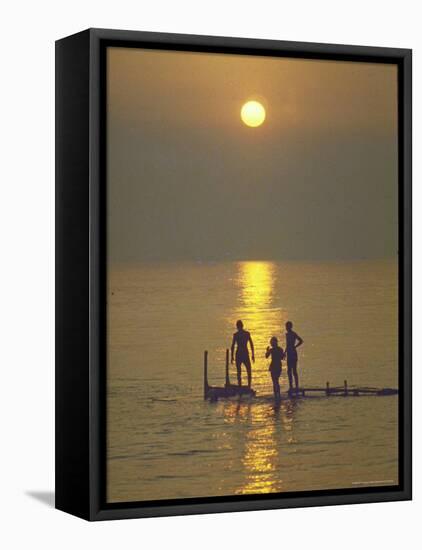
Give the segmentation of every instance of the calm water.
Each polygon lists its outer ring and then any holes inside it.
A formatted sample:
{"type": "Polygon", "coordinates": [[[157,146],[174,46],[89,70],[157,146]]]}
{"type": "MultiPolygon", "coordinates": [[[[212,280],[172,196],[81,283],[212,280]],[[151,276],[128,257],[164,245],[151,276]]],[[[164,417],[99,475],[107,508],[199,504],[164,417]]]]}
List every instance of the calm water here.
{"type": "MultiPolygon", "coordinates": [[[[108,432],[108,498],[109,502],[354,487],[366,485],[396,484],[398,480],[398,401],[396,396],[347,398],[336,397],[285,401],[277,409],[270,397],[272,386],[264,353],[270,337],[276,334],[284,347],[284,323],[290,319],[305,342],[299,350],[299,376],[302,385],[341,385],[346,378],[349,384],[397,387],[397,268],[393,261],[363,261],[342,263],[270,262],[146,264],[114,267],[109,271],[108,432]],[[229,400],[211,404],[203,401],[203,350],[209,350],[209,383],[223,385],[225,350],[230,344],[235,322],[240,318],[251,332],[256,348],[256,362],[253,366],[253,386],[258,392],[257,400],[229,400]]],[[[282,391],[287,388],[287,375],[283,364],[282,391]]],[[[231,378],[235,381],[235,367],[231,367],[231,378]]]]}

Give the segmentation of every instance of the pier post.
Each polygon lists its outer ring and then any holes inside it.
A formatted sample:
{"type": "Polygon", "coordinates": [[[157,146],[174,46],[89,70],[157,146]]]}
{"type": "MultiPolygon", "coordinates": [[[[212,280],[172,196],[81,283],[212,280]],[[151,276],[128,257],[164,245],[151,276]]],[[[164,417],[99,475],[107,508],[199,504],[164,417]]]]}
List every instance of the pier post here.
{"type": "Polygon", "coordinates": [[[329,396],[330,392],[330,388],[328,380],[326,383],[326,395],[329,396]]]}
{"type": "Polygon", "coordinates": [[[344,380],[344,395],[347,396],[348,396],[348,389],[347,380],[344,380]]]}
{"type": "Polygon", "coordinates": [[[229,369],[229,349],[226,349],[225,371],[225,378],[226,376],[225,384],[226,388],[230,386],[229,369]]]}
{"type": "Polygon", "coordinates": [[[208,395],[208,391],[209,389],[207,373],[208,361],[208,351],[204,351],[204,399],[206,399],[208,395]]]}

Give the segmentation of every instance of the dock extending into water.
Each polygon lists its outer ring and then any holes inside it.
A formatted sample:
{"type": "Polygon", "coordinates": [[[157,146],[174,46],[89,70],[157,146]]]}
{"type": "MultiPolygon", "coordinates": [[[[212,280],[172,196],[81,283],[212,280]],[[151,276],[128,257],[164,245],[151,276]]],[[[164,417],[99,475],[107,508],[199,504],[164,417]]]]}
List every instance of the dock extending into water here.
{"type": "Polygon", "coordinates": [[[253,397],[257,394],[253,389],[246,386],[241,386],[230,383],[229,370],[229,350],[226,348],[225,373],[225,384],[223,387],[215,386],[210,386],[208,383],[208,351],[204,351],[204,399],[209,399],[214,402],[220,398],[227,398],[237,396],[246,396],[253,397]]]}
{"type": "MultiPolygon", "coordinates": [[[[297,390],[293,390],[286,393],[284,398],[304,398],[337,396],[344,397],[375,396],[382,396],[397,395],[399,391],[395,388],[381,388],[366,386],[361,386],[349,385],[346,379],[343,384],[338,386],[331,386],[328,380],[324,387],[301,387],[297,390]]],[[[204,352],[204,400],[216,401],[221,398],[229,398],[239,396],[256,397],[256,391],[246,386],[242,386],[231,384],[229,373],[229,350],[226,348],[225,369],[225,382],[224,386],[211,386],[208,382],[208,351],[204,352]]]]}

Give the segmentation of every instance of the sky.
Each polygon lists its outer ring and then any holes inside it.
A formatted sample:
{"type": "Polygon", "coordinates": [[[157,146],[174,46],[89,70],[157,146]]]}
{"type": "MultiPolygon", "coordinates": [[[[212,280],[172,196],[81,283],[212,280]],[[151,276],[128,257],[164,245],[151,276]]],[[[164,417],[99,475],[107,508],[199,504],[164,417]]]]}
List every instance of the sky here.
{"type": "Polygon", "coordinates": [[[396,256],[398,239],[397,72],[396,65],[151,50],[113,47],[108,49],[107,68],[107,184],[108,256],[111,263],[180,260],[335,260],[389,258],[396,256]],[[247,127],[240,118],[240,110],[247,100],[258,100],[266,108],[266,121],[257,128],[247,127]]]}

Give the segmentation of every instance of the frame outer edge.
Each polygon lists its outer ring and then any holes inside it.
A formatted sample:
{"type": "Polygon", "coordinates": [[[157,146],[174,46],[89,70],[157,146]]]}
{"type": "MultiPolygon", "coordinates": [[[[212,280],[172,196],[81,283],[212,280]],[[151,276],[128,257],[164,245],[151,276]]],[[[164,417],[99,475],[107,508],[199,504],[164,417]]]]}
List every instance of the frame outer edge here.
{"type": "Polygon", "coordinates": [[[100,202],[101,192],[106,193],[106,185],[101,190],[100,157],[100,142],[102,129],[100,125],[100,42],[96,33],[90,29],[89,50],[90,77],[89,88],[89,100],[90,104],[89,121],[89,146],[90,156],[89,179],[89,228],[90,250],[89,255],[90,261],[89,272],[90,302],[89,300],[90,314],[89,326],[90,334],[90,386],[89,390],[90,398],[90,485],[89,520],[95,520],[100,510],[101,504],[101,443],[101,415],[100,396],[102,388],[101,381],[101,344],[100,340],[101,326],[101,316],[105,314],[101,307],[102,290],[100,273],[101,237],[100,202]]]}
{"type": "Polygon", "coordinates": [[[89,114],[88,91],[88,32],[85,31],[56,42],[56,168],[55,172],[56,198],[56,299],[55,414],[56,508],[85,519],[89,517],[89,431],[90,425],[88,383],[89,370],[88,269],[88,168],[89,162],[88,139],[88,118],[89,114]]]}
{"type": "Polygon", "coordinates": [[[411,347],[411,135],[411,50],[405,49],[306,43],[251,39],[98,29],[88,29],[89,35],[89,198],[89,435],[89,516],[89,520],[102,520],[257,510],[315,506],[407,500],[411,499],[411,347]],[[100,352],[101,342],[101,311],[100,256],[103,251],[100,246],[101,220],[101,194],[106,192],[106,186],[101,187],[100,143],[101,139],[100,100],[101,90],[100,67],[100,42],[109,40],[150,42],[160,44],[178,46],[230,48],[261,51],[263,56],[268,49],[297,53],[297,57],[306,57],[306,52],[316,57],[320,55],[344,57],[369,56],[376,63],[387,57],[392,62],[403,63],[404,100],[403,105],[403,152],[404,218],[403,223],[405,332],[404,339],[404,352],[405,376],[404,391],[406,398],[404,413],[404,461],[405,473],[403,490],[397,490],[336,495],[313,496],[258,500],[205,502],[180,504],[147,505],[102,508],[100,464],[102,459],[100,442],[101,418],[100,406],[101,392],[105,389],[101,382],[102,356],[100,352]]]}
{"type": "Polygon", "coordinates": [[[412,50],[407,50],[403,56],[403,151],[403,213],[403,244],[403,326],[404,330],[403,339],[404,387],[405,393],[403,426],[404,446],[403,452],[404,478],[404,492],[408,499],[412,499],[412,383],[412,50]]]}

